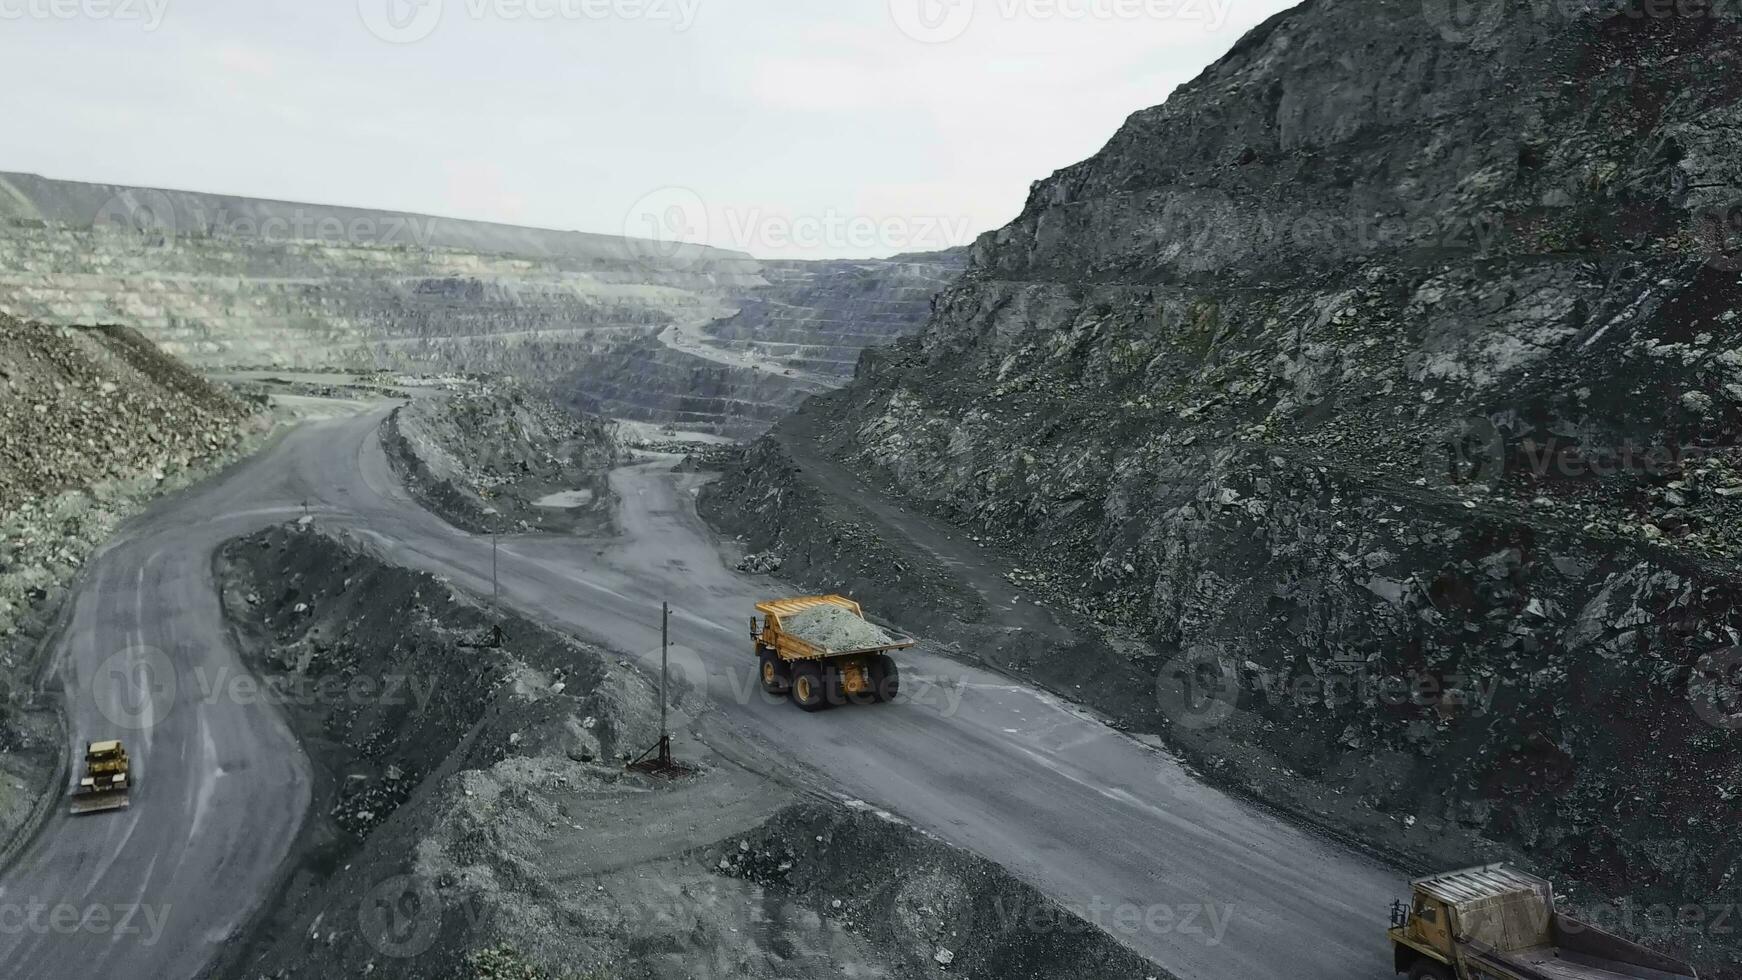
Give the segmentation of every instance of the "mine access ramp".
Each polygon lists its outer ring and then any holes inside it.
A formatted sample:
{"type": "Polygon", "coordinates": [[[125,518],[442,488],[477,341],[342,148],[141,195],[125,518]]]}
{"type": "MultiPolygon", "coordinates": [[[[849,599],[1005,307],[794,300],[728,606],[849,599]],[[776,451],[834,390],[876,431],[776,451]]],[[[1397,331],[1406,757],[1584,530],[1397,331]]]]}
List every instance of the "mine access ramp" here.
{"type": "Polygon", "coordinates": [[[916,640],[894,635],[867,620],[859,603],[839,595],[788,598],[756,604],[761,620],[751,617],[751,632],[764,690],[775,695],[790,695],[797,706],[811,712],[846,703],[878,703],[892,700],[899,694],[899,669],[890,652],[914,647],[916,640]]]}
{"type": "Polygon", "coordinates": [[[71,794],[70,809],[72,814],[79,815],[126,808],[130,806],[130,762],[120,740],[88,742],[84,766],[84,774],[71,794]]]}
{"type": "Polygon", "coordinates": [[[1394,906],[1389,938],[1393,945],[1396,970],[1414,980],[1698,980],[1694,968],[1556,911],[1551,883],[1499,863],[1413,880],[1411,904],[1394,906]]]}

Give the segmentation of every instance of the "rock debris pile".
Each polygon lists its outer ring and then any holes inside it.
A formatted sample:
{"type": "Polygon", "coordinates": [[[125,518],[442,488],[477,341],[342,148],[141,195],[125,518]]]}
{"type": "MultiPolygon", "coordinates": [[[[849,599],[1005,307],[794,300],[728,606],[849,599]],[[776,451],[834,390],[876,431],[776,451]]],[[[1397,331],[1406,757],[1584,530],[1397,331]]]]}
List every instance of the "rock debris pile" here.
{"type": "Polygon", "coordinates": [[[748,555],[736,564],[737,571],[760,575],[778,572],[784,563],[780,556],[771,552],[765,552],[748,555]]]}
{"type": "Polygon", "coordinates": [[[820,605],[796,614],[780,617],[783,630],[826,651],[850,651],[885,647],[897,642],[896,638],[870,622],[837,605],[820,605]]]}
{"type": "Polygon", "coordinates": [[[432,397],[420,398],[395,412],[383,425],[383,444],[397,473],[420,502],[460,528],[476,532],[532,530],[579,531],[608,527],[615,500],[609,484],[609,471],[627,458],[614,423],[594,417],[575,415],[509,379],[487,379],[432,397]]]}

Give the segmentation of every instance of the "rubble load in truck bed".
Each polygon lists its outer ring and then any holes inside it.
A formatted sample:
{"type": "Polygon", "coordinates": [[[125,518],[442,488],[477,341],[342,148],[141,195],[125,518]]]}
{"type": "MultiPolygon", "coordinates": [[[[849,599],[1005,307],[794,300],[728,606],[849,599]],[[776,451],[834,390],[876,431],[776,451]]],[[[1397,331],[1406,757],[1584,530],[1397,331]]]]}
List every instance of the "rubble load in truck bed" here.
{"type": "Polygon", "coordinates": [[[885,648],[897,645],[902,642],[882,629],[840,606],[830,604],[817,606],[798,613],[782,617],[782,625],[785,632],[825,651],[834,653],[885,648]]]}

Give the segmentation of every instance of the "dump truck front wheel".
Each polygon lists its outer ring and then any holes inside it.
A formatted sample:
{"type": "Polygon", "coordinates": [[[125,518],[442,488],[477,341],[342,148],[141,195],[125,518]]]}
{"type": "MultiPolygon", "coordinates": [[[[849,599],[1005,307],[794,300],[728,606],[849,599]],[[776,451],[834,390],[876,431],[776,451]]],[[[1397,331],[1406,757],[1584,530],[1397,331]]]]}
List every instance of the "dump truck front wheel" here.
{"type": "Polygon", "coordinates": [[[803,663],[794,666],[792,673],[792,699],[799,708],[808,712],[818,712],[830,706],[826,691],[825,679],[821,669],[817,664],[803,663]]]}
{"type": "Polygon", "coordinates": [[[1429,960],[1424,959],[1417,962],[1409,973],[1409,980],[1451,980],[1451,974],[1442,966],[1429,960]]]}
{"type": "Polygon", "coordinates": [[[887,702],[895,700],[899,693],[900,685],[899,669],[895,660],[887,654],[880,654],[873,659],[870,665],[871,695],[876,702],[887,702]]]}
{"type": "Polygon", "coordinates": [[[792,674],[787,664],[772,652],[764,650],[760,655],[760,674],[762,686],[766,693],[778,695],[788,694],[792,686],[792,674]]]}

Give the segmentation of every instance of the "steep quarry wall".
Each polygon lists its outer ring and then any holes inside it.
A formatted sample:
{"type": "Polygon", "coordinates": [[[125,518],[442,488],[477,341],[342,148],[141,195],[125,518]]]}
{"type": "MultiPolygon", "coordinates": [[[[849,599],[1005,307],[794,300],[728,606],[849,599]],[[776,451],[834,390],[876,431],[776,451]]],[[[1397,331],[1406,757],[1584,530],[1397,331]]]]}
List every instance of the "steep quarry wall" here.
{"type": "Polygon", "coordinates": [[[761,282],[755,261],[737,253],[421,216],[53,181],[13,174],[0,180],[0,307],[47,322],[124,322],[142,331],[169,352],[200,366],[394,367],[554,373],[624,331],[648,331],[678,320],[704,321],[730,312],[729,296],[761,282]]]}
{"type": "Polygon", "coordinates": [[[710,323],[702,331],[726,349],[754,352],[760,360],[781,363],[797,371],[836,381],[850,380],[862,349],[890,344],[900,336],[914,332],[929,316],[931,299],[958,276],[967,262],[965,248],[945,252],[893,257],[887,261],[769,262],[762,268],[767,284],[742,301],[738,314],[710,323]]]}
{"type": "Polygon", "coordinates": [[[394,370],[510,374],[574,400],[606,403],[625,417],[741,433],[759,431],[804,395],[844,379],[859,349],[920,325],[956,257],[880,263],[760,263],[746,255],[716,249],[386,212],[49,180],[30,175],[0,173],[0,311],[57,324],[115,322],[136,328],[175,356],[201,367],[389,368],[394,370]],[[749,311],[745,326],[714,337],[701,331],[710,323],[735,320],[746,304],[780,307],[777,347],[752,348],[761,312],[749,311]],[[652,339],[679,327],[709,347],[663,355],[652,339]]]}
{"type": "Polygon", "coordinates": [[[668,346],[655,337],[640,337],[603,350],[557,380],[553,389],[576,409],[593,414],[657,422],[739,438],[757,436],[808,396],[829,389],[828,385],[813,378],[789,375],[775,365],[750,359],[738,364],[700,356],[668,346]]]}
{"type": "MultiPolygon", "coordinates": [[[[1721,830],[1741,816],[1742,691],[1734,683],[1742,619],[1734,561],[1742,548],[1742,272],[1735,233],[1742,195],[1742,24],[1722,8],[1607,3],[1490,5],[1477,25],[1439,24],[1416,3],[1313,0],[1259,28],[1164,105],[1136,113],[1099,155],[1039,183],[1014,223],[983,238],[921,335],[867,356],[854,385],[810,404],[813,419],[789,431],[1016,557],[1011,579],[1094,637],[1113,676],[1142,675],[1144,691],[1102,692],[1107,710],[1165,736],[1214,775],[1395,852],[1423,855],[1452,834],[1469,832],[1602,895],[1697,904],[1742,873],[1742,850],[1721,830]]],[[[808,527],[801,495],[758,492],[781,465],[775,439],[720,490],[760,508],[739,530],[808,527]]],[[[1733,961],[1734,942],[1703,927],[1661,937],[1733,961]]],[[[1075,650],[1049,672],[1067,691],[1090,652],[1075,650]]],[[[829,542],[751,540],[752,546],[817,556],[829,542]]]]}

